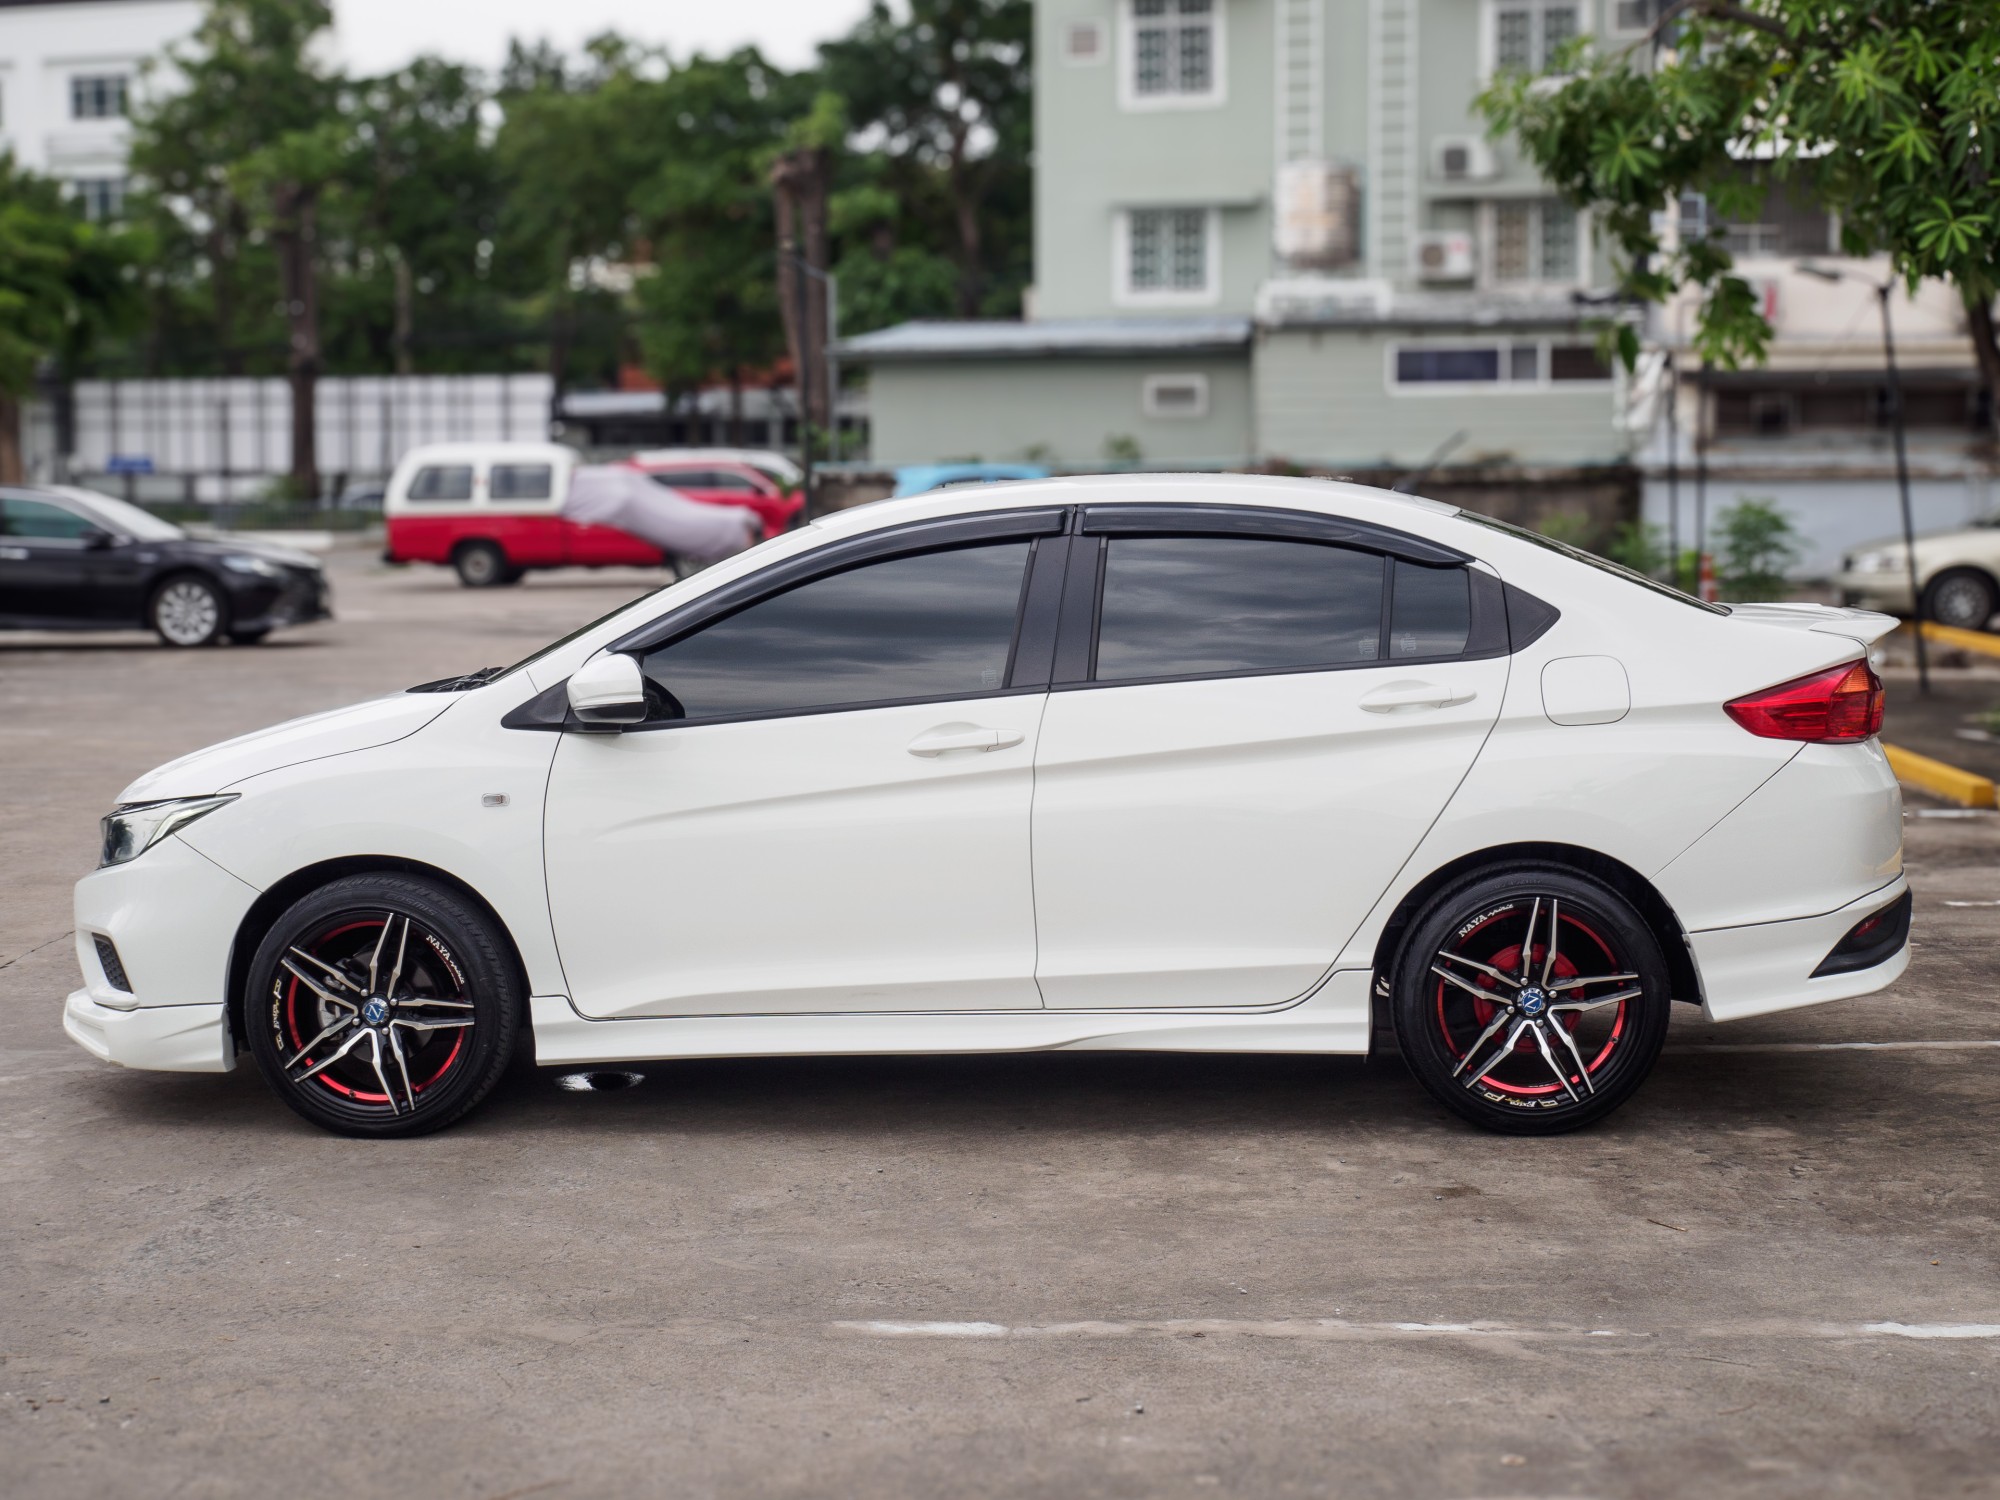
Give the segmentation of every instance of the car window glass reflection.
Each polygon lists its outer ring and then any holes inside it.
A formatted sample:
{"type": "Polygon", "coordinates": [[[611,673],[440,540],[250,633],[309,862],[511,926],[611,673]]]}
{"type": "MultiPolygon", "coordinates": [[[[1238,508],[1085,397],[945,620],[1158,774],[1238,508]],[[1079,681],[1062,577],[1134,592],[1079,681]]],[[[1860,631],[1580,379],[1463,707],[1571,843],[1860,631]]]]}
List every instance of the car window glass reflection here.
{"type": "Polygon", "coordinates": [[[1095,675],[1101,681],[1336,665],[1377,659],[1380,647],[1383,565],[1380,557],[1325,545],[1244,537],[1113,538],[1108,542],[1095,675]]]}
{"type": "Polygon", "coordinates": [[[1400,658],[1454,655],[1464,651],[1470,632],[1469,582],[1464,568],[1426,568],[1396,561],[1390,640],[1390,657],[1400,658]]]}
{"type": "Polygon", "coordinates": [[[408,493],[408,499],[415,501],[463,501],[471,499],[473,470],[470,465],[425,466],[413,477],[408,493]]]}
{"type": "Polygon", "coordinates": [[[545,464],[495,464],[491,470],[489,492],[492,500],[537,500],[550,498],[552,491],[552,466],[545,464]]]}
{"type": "Polygon", "coordinates": [[[4,533],[10,537],[49,539],[80,539],[95,526],[90,519],[58,506],[39,501],[9,498],[0,501],[0,514],[4,514],[4,533]]]}
{"type": "Polygon", "coordinates": [[[971,696],[1003,688],[1030,543],[1010,543],[896,558],[808,582],[650,653],[642,663],[649,681],[672,697],[680,716],[691,720],[931,697],[971,696]]]}

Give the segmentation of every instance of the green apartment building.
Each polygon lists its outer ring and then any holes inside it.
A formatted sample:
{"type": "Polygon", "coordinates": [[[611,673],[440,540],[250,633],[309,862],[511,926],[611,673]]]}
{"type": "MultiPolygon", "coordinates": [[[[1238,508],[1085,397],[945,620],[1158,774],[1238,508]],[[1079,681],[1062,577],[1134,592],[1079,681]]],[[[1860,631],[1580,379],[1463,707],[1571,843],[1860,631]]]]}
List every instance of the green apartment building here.
{"type": "Polygon", "coordinates": [[[1505,143],[1488,143],[1470,101],[1495,68],[1535,65],[1580,30],[1636,41],[1650,22],[1653,0],[1036,0],[1035,280],[1023,322],[912,322],[846,341],[841,358],[869,370],[873,463],[1042,461],[1061,469],[1274,466],[1375,475],[1417,467],[1453,438],[1452,466],[1564,484],[1620,473],[1631,449],[1617,379],[1596,359],[1584,296],[1602,279],[1583,220],[1554,200],[1505,143]]]}

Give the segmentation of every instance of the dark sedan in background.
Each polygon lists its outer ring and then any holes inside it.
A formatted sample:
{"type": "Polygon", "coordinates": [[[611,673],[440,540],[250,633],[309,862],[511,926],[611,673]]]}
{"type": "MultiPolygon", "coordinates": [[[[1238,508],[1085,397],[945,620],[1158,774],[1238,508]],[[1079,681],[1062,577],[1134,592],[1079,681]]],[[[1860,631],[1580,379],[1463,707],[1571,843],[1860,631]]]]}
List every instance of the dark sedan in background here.
{"type": "Polygon", "coordinates": [[[199,647],[227,638],[243,645],[257,642],[275,628],[329,618],[330,594],[322,566],[307,553],[254,541],[201,539],[125,501],[70,487],[18,486],[0,489],[0,629],[151,629],[170,647],[199,647]]]}

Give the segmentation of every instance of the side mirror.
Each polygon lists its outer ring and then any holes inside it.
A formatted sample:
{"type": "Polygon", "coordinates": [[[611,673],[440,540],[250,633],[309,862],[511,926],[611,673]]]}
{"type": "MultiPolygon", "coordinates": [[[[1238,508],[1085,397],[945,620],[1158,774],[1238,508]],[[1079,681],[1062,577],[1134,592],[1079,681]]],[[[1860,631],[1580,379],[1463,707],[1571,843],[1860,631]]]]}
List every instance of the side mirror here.
{"type": "Polygon", "coordinates": [[[570,710],[582,727],[613,729],[642,722],[647,715],[644,679],[637,661],[631,656],[611,652],[591,659],[568,679],[566,692],[570,710]]]}
{"type": "Polygon", "coordinates": [[[117,536],[108,530],[93,526],[87,528],[79,534],[86,550],[104,550],[113,546],[118,540],[117,536]]]}

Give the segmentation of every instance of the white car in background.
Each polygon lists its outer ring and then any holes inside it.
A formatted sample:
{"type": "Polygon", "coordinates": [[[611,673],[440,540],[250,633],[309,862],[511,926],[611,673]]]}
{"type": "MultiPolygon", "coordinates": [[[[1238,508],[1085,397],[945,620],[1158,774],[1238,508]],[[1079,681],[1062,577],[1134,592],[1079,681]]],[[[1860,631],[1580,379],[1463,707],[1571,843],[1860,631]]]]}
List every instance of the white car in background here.
{"type": "MultiPolygon", "coordinates": [[[[1925,619],[1962,629],[1983,630],[2000,608],[2000,518],[1990,517],[1962,530],[1920,536],[1915,539],[1914,554],[1925,619]]],[[[1913,613],[1908,564],[1911,552],[1899,538],[1860,546],[1843,557],[1836,583],[1844,603],[1906,615],[1913,613]]]]}
{"type": "Polygon", "coordinates": [[[415,1135],[461,1118],[491,1090],[519,1042],[547,1066],[718,1056],[1108,1049],[1365,1054],[1383,1014],[1416,1078],[1450,1110],[1493,1130],[1547,1134],[1596,1121],[1633,1094],[1655,1061],[1675,1001],[1722,1022],[1875,991],[1904,970],[1909,919],[1897,784],[1877,740],[1883,693],[1865,655],[1892,619],[1828,606],[1709,606],[1562,545],[1434,502],[1342,484],[1275,478],[1139,475],[985,486],[839,512],[647,597],[529,658],[223,743],[140,777],[105,820],[103,865],[76,887],[77,952],[87,982],[67,1000],[67,1031],[99,1057],[136,1067],[222,1071],[247,1049],[280,1097],[311,1122],[357,1136],[415,1135]]]}

